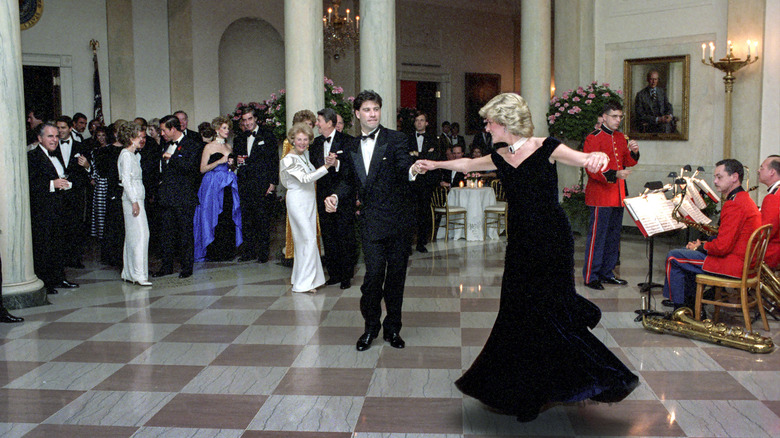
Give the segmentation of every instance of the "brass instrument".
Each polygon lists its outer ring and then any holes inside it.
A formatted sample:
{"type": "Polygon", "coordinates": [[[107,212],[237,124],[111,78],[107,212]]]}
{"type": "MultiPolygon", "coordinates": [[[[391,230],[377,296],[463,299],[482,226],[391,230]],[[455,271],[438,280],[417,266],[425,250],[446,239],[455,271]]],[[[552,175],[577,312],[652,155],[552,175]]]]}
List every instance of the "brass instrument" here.
{"type": "Polygon", "coordinates": [[[745,332],[744,328],[737,326],[728,327],[723,323],[714,324],[711,320],[698,321],[693,318],[693,310],[683,307],[675,311],[670,318],[652,317],[643,316],[642,324],[645,329],[664,334],[669,333],[716,344],[744,350],[753,353],[759,353],[763,354],[770,353],[774,347],[772,339],[761,335],[756,332],[745,332]]]}
{"type": "Polygon", "coordinates": [[[761,288],[763,307],[768,313],[776,319],[780,318],[780,280],[766,263],[762,263],[761,272],[761,288]]]}

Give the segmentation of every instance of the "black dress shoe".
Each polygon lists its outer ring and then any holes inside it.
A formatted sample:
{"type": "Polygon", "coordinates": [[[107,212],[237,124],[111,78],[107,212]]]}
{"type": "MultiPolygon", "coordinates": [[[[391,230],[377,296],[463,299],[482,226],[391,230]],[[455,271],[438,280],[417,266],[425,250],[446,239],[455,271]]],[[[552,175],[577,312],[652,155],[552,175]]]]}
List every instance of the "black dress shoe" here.
{"type": "Polygon", "coordinates": [[[183,271],[179,274],[179,278],[187,278],[192,276],[192,271],[183,271]]]}
{"type": "Polygon", "coordinates": [[[597,280],[594,280],[586,284],[587,287],[592,289],[599,290],[604,290],[604,286],[602,285],[601,281],[597,280]]]}
{"type": "Polygon", "coordinates": [[[351,280],[349,279],[342,281],[340,285],[340,289],[345,290],[345,289],[349,289],[351,286],[351,280]]]}
{"type": "Polygon", "coordinates": [[[627,285],[628,283],[626,280],[620,279],[616,277],[612,277],[607,279],[602,280],[602,283],[610,284],[615,285],[627,285]]]}
{"type": "Polygon", "coordinates": [[[52,287],[47,287],[47,295],[51,295],[58,294],[58,291],[52,287]]]}
{"type": "Polygon", "coordinates": [[[341,282],[341,280],[339,280],[333,277],[331,277],[328,281],[327,279],[326,285],[333,285],[341,282]]]}
{"type": "Polygon", "coordinates": [[[405,341],[400,337],[399,333],[384,333],[383,338],[385,341],[390,343],[393,348],[401,349],[405,347],[405,341]]]}
{"type": "Polygon", "coordinates": [[[24,320],[23,318],[14,316],[9,313],[8,312],[5,308],[0,308],[0,323],[12,323],[23,322],[24,320]]]}
{"type": "Polygon", "coordinates": [[[416,248],[417,251],[421,253],[426,253],[429,251],[424,247],[426,246],[418,245],[416,248]]]}
{"type": "Polygon", "coordinates": [[[79,286],[78,284],[69,282],[67,280],[63,280],[60,284],[57,285],[57,287],[64,288],[78,288],[79,286]]]}
{"type": "Polygon", "coordinates": [[[166,270],[165,270],[160,270],[158,271],[153,273],[152,276],[154,278],[170,275],[174,272],[166,270]]]}
{"type": "Polygon", "coordinates": [[[371,347],[372,342],[377,336],[365,331],[364,335],[361,335],[356,344],[357,351],[364,351],[371,347]]]}
{"type": "Polygon", "coordinates": [[[676,307],[676,305],[673,301],[668,299],[665,299],[661,302],[663,306],[668,307],[676,307]]]}

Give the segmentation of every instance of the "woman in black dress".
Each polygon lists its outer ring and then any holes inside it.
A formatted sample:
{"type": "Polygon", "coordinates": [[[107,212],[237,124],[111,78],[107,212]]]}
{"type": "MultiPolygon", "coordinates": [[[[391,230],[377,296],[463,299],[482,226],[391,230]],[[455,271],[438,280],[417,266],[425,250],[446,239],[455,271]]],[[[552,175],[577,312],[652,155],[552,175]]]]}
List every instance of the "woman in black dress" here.
{"type": "Polygon", "coordinates": [[[496,170],[504,186],[508,203],[508,240],[498,316],[485,346],[470,368],[455,384],[462,392],[505,414],[516,416],[519,421],[532,421],[546,405],[558,402],[574,402],[589,399],[602,402],[617,402],[625,398],[638,384],[638,377],[629,371],[612,352],[589,331],[599,322],[601,314],[597,306],[576,293],[574,282],[573,240],[567,217],[558,202],[556,162],[582,167],[594,172],[605,170],[608,157],[600,152],[586,154],[569,148],[553,138],[532,137],[533,126],[526,102],[518,94],[506,93],[496,97],[480,110],[495,143],[504,142],[510,145],[481,158],[437,162],[425,161],[421,165],[428,170],[443,168],[465,173],[481,170],[496,170]]]}

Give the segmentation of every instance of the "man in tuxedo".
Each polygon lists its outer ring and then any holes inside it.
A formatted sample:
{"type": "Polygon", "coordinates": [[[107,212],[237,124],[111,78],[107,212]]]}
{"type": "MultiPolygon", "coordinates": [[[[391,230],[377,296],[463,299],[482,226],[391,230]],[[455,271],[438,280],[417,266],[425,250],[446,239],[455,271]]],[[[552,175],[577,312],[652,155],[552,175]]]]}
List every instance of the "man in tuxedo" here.
{"type": "Polygon", "coordinates": [[[443,153],[448,150],[451,149],[452,145],[451,138],[450,139],[451,126],[449,121],[443,121],[441,127],[441,133],[439,137],[440,149],[443,153]]]}
{"type": "Polygon", "coordinates": [[[90,136],[89,132],[87,130],[87,124],[88,120],[85,114],[79,112],[73,115],[73,126],[72,135],[75,140],[83,144],[90,136]]]}
{"type": "MultiPolygon", "coordinates": [[[[341,159],[339,164],[328,169],[328,174],[319,179],[316,184],[316,197],[323,243],[324,247],[324,264],[330,277],[326,284],[330,285],[340,283],[341,290],[351,287],[351,280],[354,274],[355,254],[356,250],[354,220],[355,204],[345,203],[335,212],[330,213],[325,210],[325,198],[333,193],[338,184],[342,181],[345,175],[345,171],[341,159]]],[[[331,153],[336,153],[340,159],[348,151],[347,147],[353,142],[354,138],[337,130],[337,113],[332,108],[326,108],[317,112],[316,125],[321,135],[315,138],[309,152],[312,165],[316,168],[324,165],[325,158],[331,153]]],[[[349,195],[354,199],[354,194],[349,195]]]]}
{"type": "Polygon", "coordinates": [[[38,146],[28,152],[28,172],[30,188],[30,205],[33,245],[34,270],[37,277],[43,281],[48,294],[58,294],[56,288],[77,288],[78,284],[72,283],[66,280],[63,265],[65,255],[63,241],[69,231],[73,231],[65,228],[64,214],[65,196],[74,187],[74,183],[65,178],[66,170],[59,147],[58,128],[48,123],[38,124],[38,146]]]}
{"type": "MultiPolygon", "coordinates": [[[[28,126],[26,133],[27,145],[30,146],[36,144],[37,140],[38,127],[43,123],[43,116],[40,110],[34,109],[27,110],[26,119],[28,126]]],[[[28,151],[34,149],[34,146],[28,148],[28,151]]]]}
{"type": "Polygon", "coordinates": [[[652,70],[646,76],[648,86],[638,92],[635,99],[635,106],[636,118],[634,123],[638,125],[637,129],[639,132],[652,133],[673,133],[676,129],[672,106],[667,97],[665,89],[658,87],[659,81],[659,75],[658,71],[652,70]]]}
{"type": "Polygon", "coordinates": [[[482,151],[482,156],[489,155],[495,150],[493,146],[491,133],[487,132],[483,129],[482,131],[475,134],[471,146],[471,152],[474,148],[478,148],[482,151]]]}
{"type": "MultiPolygon", "coordinates": [[[[458,187],[461,182],[465,181],[465,175],[461,172],[446,170],[441,170],[441,178],[440,185],[447,188],[454,187],[458,187]]],[[[463,158],[464,154],[462,146],[453,145],[451,149],[452,153],[452,160],[463,158]]]]}
{"type": "MultiPolygon", "coordinates": [[[[417,237],[416,248],[418,252],[424,253],[428,252],[425,246],[428,242],[431,231],[431,214],[430,205],[433,192],[441,178],[439,172],[431,172],[417,177],[412,186],[412,194],[414,198],[415,217],[417,237]]],[[[436,161],[444,159],[437,149],[437,139],[432,135],[427,134],[426,130],[428,125],[426,112],[418,111],[415,116],[414,121],[415,133],[410,136],[410,144],[412,148],[409,154],[419,160],[423,159],[436,161]]]]}
{"type": "Polygon", "coordinates": [[[164,139],[168,142],[167,147],[162,156],[160,182],[158,193],[158,203],[160,207],[161,233],[162,237],[161,248],[162,265],[159,271],[152,274],[153,278],[172,274],[175,255],[175,247],[178,239],[179,255],[181,263],[180,279],[192,276],[194,259],[194,245],[193,222],[195,209],[198,204],[197,194],[199,178],[200,150],[199,145],[182,133],[179,118],[169,114],[160,121],[161,132],[164,139]]]}
{"type": "Polygon", "coordinates": [[[188,117],[187,113],[182,110],[177,110],[174,114],[179,121],[181,127],[181,131],[184,135],[192,140],[197,144],[202,146],[203,141],[200,135],[195,131],[188,129],[188,117]]]}
{"type": "Polygon", "coordinates": [[[65,171],[68,179],[74,186],[63,195],[63,210],[62,220],[67,231],[63,237],[64,253],[67,257],[63,266],[83,269],[82,256],[88,218],[86,207],[87,191],[89,184],[89,177],[90,163],[82,143],[77,141],[73,137],[73,120],[67,116],[59,116],[55,122],[58,130],[59,144],[59,152],[66,166],[65,171]]]}
{"type": "Polygon", "coordinates": [[[348,175],[339,185],[334,193],[325,199],[326,211],[331,212],[337,211],[345,203],[354,203],[355,199],[351,194],[357,194],[360,210],[358,217],[361,227],[362,246],[365,258],[366,272],[361,290],[360,309],[365,322],[365,330],[356,343],[357,351],[368,349],[382,326],[384,339],[394,348],[404,348],[405,343],[400,336],[402,305],[413,219],[413,211],[410,192],[411,183],[419,172],[419,166],[411,155],[408,137],[402,133],[388,129],[380,125],[382,99],[375,91],[364,90],[354,99],[353,106],[363,135],[353,142],[353,147],[338,160],[348,175]],[[381,302],[384,297],[387,314],[386,318],[380,323],[382,311],[381,302]]]}
{"type": "Polygon", "coordinates": [[[273,133],[258,126],[258,111],[252,107],[246,107],[242,109],[241,123],[245,130],[235,138],[233,150],[238,164],[237,177],[242,216],[243,248],[239,261],[248,261],[256,258],[258,263],[266,263],[269,258],[270,230],[270,213],[274,200],[274,192],[279,182],[279,157],[277,143],[273,133]]]}
{"type": "Polygon", "coordinates": [[[459,123],[456,122],[451,124],[450,129],[450,142],[453,147],[457,145],[461,146],[465,154],[466,143],[463,136],[459,134],[459,123]]]}
{"type": "Polygon", "coordinates": [[[343,132],[345,127],[345,124],[343,118],[340,114],[337,113],[336,116],[337,117],[336,130],[339,132],[343,132]]]}

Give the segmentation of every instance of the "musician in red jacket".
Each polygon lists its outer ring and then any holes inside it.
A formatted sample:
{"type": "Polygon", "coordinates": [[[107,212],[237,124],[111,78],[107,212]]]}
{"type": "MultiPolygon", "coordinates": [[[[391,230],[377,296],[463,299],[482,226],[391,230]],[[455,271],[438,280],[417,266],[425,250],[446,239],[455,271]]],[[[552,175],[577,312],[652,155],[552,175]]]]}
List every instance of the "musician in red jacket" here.
{"type": "Polygon", "coordinates": [[[721,210],[718,234],[713,240],[702,243],[698,240],[688,243],[686,249],[677,249],[669,251],[666,261],[666,276],[664,286],[664,296],[670,299],[676,308],[685,305],[691,306],[695,297],[695,278],[697,274],[705,273],[722,275],[732,277],[741,277],[748,240],[753,232],[761,226],[761,216],[755,203],[741,186],[744,173],[744,169],[741,163],[734,159],[727,159],[717,162],[714,174],[714,186],[725,198],[721,210]]]}
{"type": "Polygon", "coordinates": [[[604,290],[602,283],[625,285],[627,281],[615,277],[614,270],[618,260],[623,213],[623,201],[627,193],[625,180],[631,172],[627,168],[636,165],[639,158],[639,147],[635,140],[628,141],[623,133],[617,130],[622,122],[623,116],[622,106],[618,102],[612,101],[604,105],[601,116],[603,120],[600,128],[587,136],[582,150],[586,153],[599,151],[606,153],[610,160],[607,169],[597,173],[587,172],[588,180],[585,192],[585,200],[590,212],[590,223],[586,243],[585,264],[583,270],[584,283],[591,289],[604,290]]]}
{"type": "Polygon", "coordinates": [[[768,193],[764,198],[762,202],[761,209],[762,225],[771,224],[772,226],[766,253],[764,260],[769,267],[776,270],[780,268],[780,155],[770,155],[761,165],[758,170],[758,174],[759,182],[767,186],[768,193]]]}

